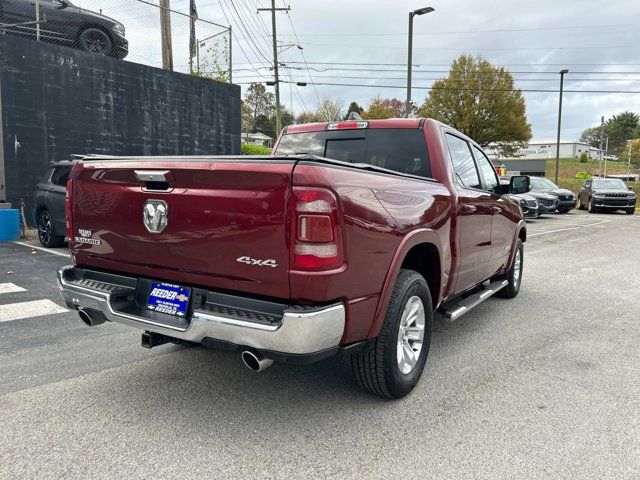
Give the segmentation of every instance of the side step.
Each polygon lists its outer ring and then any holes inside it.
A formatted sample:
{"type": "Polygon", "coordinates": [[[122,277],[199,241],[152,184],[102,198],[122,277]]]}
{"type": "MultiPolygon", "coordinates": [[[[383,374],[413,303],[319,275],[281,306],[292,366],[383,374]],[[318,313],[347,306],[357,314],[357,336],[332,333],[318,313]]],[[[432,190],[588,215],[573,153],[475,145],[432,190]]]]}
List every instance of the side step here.
{"type": "Polygon", "coordinates": [[[484,301],[492,296],[508,284],[507,280],[499,280],[490,283],[478,292],[463,298],[457,299],[442,305],[439,310],[447,320],[453,322],[480,304],[484,301]]]}

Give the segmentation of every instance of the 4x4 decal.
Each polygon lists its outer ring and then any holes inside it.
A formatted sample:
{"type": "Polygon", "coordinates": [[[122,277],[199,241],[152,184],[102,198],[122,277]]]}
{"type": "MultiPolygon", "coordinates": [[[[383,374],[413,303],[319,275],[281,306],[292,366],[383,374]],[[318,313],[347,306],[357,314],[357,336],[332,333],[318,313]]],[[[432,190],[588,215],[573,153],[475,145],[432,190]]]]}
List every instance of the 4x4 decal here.
{"type": "Polygon", "coordinates": [[[238,258],[235,261],[249,265],[254,265],[259,266],[276,268],[278,265],[275,259],[255,259],[248,256],[242,256],[238,258]]]}

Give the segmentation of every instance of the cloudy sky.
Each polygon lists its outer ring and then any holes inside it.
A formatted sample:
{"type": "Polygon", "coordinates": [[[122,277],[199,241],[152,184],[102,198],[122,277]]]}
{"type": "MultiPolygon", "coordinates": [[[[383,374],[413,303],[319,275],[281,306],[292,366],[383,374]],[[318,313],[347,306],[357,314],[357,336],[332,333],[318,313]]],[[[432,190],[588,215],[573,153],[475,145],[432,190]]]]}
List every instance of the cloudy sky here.
{"type": "MultiPolygon", "coordinates": [[[[321,85],[291,88],[285,84],[282,89],[282,101],[296,112],[313,109],[319,98],[330,97],[348,103],[354,100],[365,107],[373,96],[404,98],[406,77],[406,41],[408,11],[428,5],[435,7],[435,12],[415,19],[414,66],[414,102],[422,103],[432,82],[445,75],[452,60],[463,53],[479,55],[512,71],[518,87],[524,90],[554,90],[550,92],[525,92],[528,119],[533,128],[534,138],[552,138],[556,134],[559,69],[569,68],[564,90],[582,91],[565,93],[562,138],[575,139],[585,128],[598,124],[600,119],[625,110],[640,112],[640,93],[589,93],[584,90],[640,92],[640,5],[637,0],[618,0],[607,2],[591,0],[539,0],[532,2],[509,0],[478,1],[468,0],[317,0],[287,0],[291,14],[277,13],[278,36],[282,44],[299,42],[305,50],[291,48],[283,52],[280,61],[286,64],[282,78],[310,82],[309,75],[316,83],[353,84],[357,86],[321,85]]],[[[235,83],[263,81],[272,74],[266,61],[271,61],[270,13],[256,14],[256,7],[270,7],[270,0],[196,0],[200,17],[225,25],[231,24],[234,30],[233,57],[235,83]]],[[[105,12],[125,23],[132,50],[129,60],[151,63],[160,61],[154,9],[134,0],[116,0],[112,2],[99,2],[105,12]],[[133,3],[133,10],[124,7],[133,3]]],[[[175,62],[179,69],[185,69],[188,38],[188,20],[173,17],[175,62]]],[[[172,8],[187,13],[189,0],[171,0],[172,8]]],[[[214,27],[198,22],[198,38],[216,31],[214,27]]],[[[92,7],[96,0],[77,0],[75,4],[92,7]]],[[[277,7],[285,6],[285,0],[277,0],[277,7]]]]}

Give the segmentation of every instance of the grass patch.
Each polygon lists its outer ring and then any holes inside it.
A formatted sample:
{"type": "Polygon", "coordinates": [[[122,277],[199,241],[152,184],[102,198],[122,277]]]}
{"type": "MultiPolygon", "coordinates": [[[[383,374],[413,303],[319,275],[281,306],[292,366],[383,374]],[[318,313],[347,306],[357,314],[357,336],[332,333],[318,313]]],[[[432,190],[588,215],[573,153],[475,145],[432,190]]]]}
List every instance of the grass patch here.
{"type": "MultiPolygon", "coordinates": [[[[585,180],[576,178],[577,172],[585,172],[589,175],[593,176],[598,174],[598,160],[593,160],[589,159],[586,163],[580,163],[579,159],[575,158],[561,158],[559,162],[559,166],[558,185],[563,188],[567,188],[577,194],[585,180]]],[[[607,174],[627,174],[627,163],[620,161],[607,161],[607,174]]],[[[546,177],[554,181],[555,177],[555,159],[547,159],[546,177]]],[[[629,187],[640,197],[640,182],[626,182],[629,187]]],[[[632,165],[632,173],[636,172],[632,165]]]]}

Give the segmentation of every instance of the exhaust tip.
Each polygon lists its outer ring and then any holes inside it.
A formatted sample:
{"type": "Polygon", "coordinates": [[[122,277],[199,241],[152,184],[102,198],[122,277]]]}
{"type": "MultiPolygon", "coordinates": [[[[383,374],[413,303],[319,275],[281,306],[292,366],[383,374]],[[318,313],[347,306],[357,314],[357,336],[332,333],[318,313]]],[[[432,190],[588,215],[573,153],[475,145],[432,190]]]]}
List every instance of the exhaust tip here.
{"type": "Polygon", "coordinates": [[[81,320],[88,326],[96,326],[101,324],[106,321],[106,317],[100,311],[91,309],[79,309],[78,312],[81,320]]]}
{"type": "Polygon", "coordinates": [[[273,364],[273,360],[265,358],[264,356],[256,352],[253,352],[249,350],[246,350],[241,353],[241,357],[243,362],[246,367],[256,372],[262,371],[269,367],[273,364]]]}

